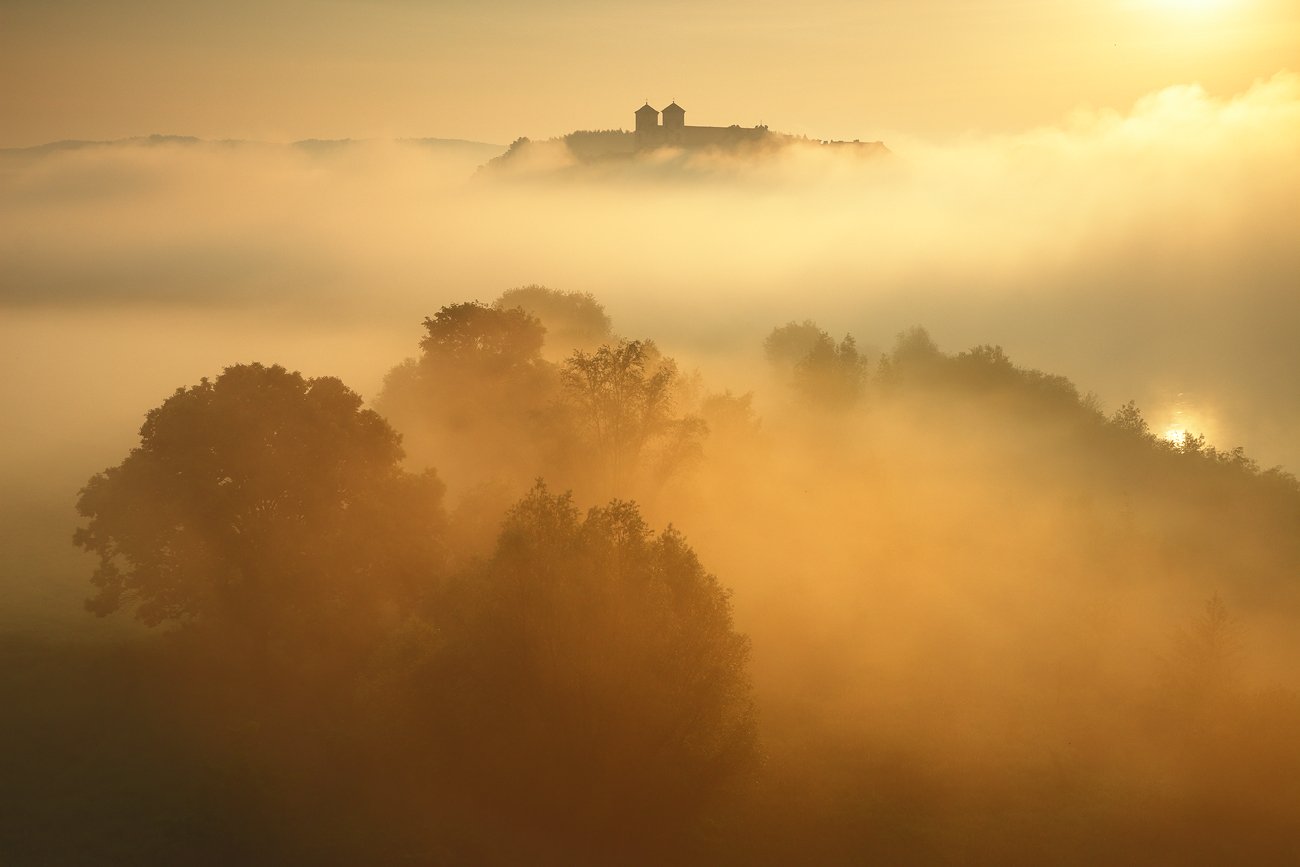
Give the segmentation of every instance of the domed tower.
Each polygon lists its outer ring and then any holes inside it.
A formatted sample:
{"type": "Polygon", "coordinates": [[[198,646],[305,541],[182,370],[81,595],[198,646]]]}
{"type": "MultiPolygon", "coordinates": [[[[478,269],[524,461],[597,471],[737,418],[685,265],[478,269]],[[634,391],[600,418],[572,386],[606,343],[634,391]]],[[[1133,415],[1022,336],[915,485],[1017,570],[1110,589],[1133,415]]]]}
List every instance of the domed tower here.
{"type": "Polygon", "coordinates": [[[635,111],[635,128],[636,132],[640,133],[657,130],[659,123],[659,111],[652,108],[648,103],[635,111]]]}
{"type": "Polygon", "coordinates": [[[675,101],[662,110],[663,120],[663,127],[667,130],[680,130],[684,128],[684,109],[677,105],[675,101]]]}

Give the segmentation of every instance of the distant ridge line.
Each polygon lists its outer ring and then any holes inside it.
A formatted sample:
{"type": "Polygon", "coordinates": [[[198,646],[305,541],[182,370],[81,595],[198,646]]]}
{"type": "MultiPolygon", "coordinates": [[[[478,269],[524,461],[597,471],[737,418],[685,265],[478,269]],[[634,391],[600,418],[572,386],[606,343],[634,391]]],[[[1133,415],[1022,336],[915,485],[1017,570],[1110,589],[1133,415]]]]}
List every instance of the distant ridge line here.
{"type": "Polygon", "coordinates": [[[326,150],[379,141],[385,141],[422,146],[505,151],[506,145],[455,138],[417,137],[356,139],[350,138],[329,139],[321,138],[308,138],[286,142],[240,139],[203,139],[192,135],[154,134],[105,140],[65,139],[35,145],[0,148],[0,154],[19,155],[38,155],[56,152],[122,145],[164,146],[169,145],[195,146],[200,145],[242,146],[249,145],[297,147],[309,150],[326,150]]]}

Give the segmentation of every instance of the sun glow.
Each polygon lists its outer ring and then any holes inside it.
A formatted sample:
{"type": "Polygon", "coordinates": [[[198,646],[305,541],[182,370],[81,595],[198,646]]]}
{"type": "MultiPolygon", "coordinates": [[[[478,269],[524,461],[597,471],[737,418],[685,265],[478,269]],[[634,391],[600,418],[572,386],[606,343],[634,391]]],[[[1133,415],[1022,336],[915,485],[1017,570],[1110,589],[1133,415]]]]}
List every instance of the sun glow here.
{"type": "Polygon", "coordinates": [[[1210,438],[1213,426],[1211,414],[1189,393],[1179,392],[1162,415],[1165,423],[1153,427],[1158,433],[1159,439],[1172,445],[1181,448],[1188,439],[1210,438]]]}
{"type": "Polygon", "coordinates": [[[1231,4],[1232,0],[1149,0],[1149,5],[1168,11],[1176,11],[1196,13],[1206,13],[1226,8],[1231,4]]]}

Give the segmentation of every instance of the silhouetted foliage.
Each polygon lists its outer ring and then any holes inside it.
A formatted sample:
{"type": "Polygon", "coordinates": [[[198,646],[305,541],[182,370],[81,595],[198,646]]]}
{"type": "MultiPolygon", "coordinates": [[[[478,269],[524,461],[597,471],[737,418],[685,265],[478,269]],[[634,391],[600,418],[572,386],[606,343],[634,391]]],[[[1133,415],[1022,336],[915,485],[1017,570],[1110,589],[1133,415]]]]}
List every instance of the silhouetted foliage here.
{"type": "Polygon", "coordinates": [[[122,463],[92,478],[78,497],[78,511],[88,523],[76,532],[75,543],[100,558],[92,580],[99,592],[87,605],[101,616],[128,607],[146,624],[213,619],[264,634],[301,620],[358,620],[366,610],[374,616],[410,597],[441,559],[442,487],[433,475],[411,476],[397,466],[403,453],[393,430],[336,378],[307,379],[282,368],[252,364],[229,367],[214,380],[183,388],[146,416],[138,445],[122,463]]]}
{"type": "Polygon", "coordinates": [[[907,382],[916,383],[925,381],[928,373],[947,359],[924,328],[917,326],[896,334],[894,347],[880,359],[879,378],[883,384],[894,386],[907,382]]]}
{"type": "Polygon", "coordinates": [[[459,371],[500,375],[536,367],[545,332],[539,320],[525,311],[514,308],[491,308],[477,302],[466,302],[441,308],[435,316],[424,320],[426,335],[419,343],[424,353],[421,363],[438,366],[449,366],[459,371]]]}
{"type": "Polygon", "coordinates": [[[854,338],[847,334],[837,346],[826,336],[817,340],[804,358],[796,364],[794,382],[801,396],[813,406],[830,409],[840,409],[852,406],[862,398],[867,381],[868,361],[860,355],[854,338]]]}
{"type": "Polygon", "coordinates": [[[755,719],[747,672],[748,640],[733,629],[729,594],[702,567],[684,539],[671,528],[656,537],[632,504],[616,501],[581,518],[569,495],[553,495],[541,483],[508,514],[493,558],[467,575],[443,609],[461,612],[445,629],[446,647],[426,676],[439,740],[462,784],[481,798],[515,834],[562,840],[571,853],[606,847],[613,862],[627,863],[652,840],[671,840],[694,820],[716,790],[755,761],[755,719]]]}
{"type": "Polygon", "coordinates": [[[805,320],[801,323],[791,322],[773,329],[763,342],[764,354],[768,361],[784,375],[792,373],[796,365],[805,359],[819,343],[831,341],[829,335],[811,320],[805,320]]]}
{"type": "Polygon", "coordinates": [[[789,382],[804,401],[811,406],[827,409],[842,409],[854,405],[864,394],[868,377],[868,359],[861,354],[852,335],[848,335],[838,344],[811,319],[798,323],[793,321],[774,329],[765,339],[763,345],[765,356],[778,375],[789,382]]]}
{"type": "Polygon", "coordinates": [[[673,391],[679,375],[674,361],[662,357],[652,341],[622,341],[589,352],[576,351],[565,363],[561,376],[566,398],[575,412],[574,418],[581,441],[590,448],[607,483],[618,489],[633,478],[651,446],[658,446],[658,453],[652,457],[653,469],[662,475],[693,449],[705,431],[699,419],[675,417],[673,391]]]}
{"type": "Polygon", "coordinates": [[[563,358],[576,349],[589,350],[612,339],[612,324],[602,305],[589,293],[559,291],[536,284],[507,290],[493,304],[496,309],[520,308],[540,321],[546,329],[545,347],[553,358],[563,358]]]}
{"type": "Polygon", "coordinates": [[[1131,400],[1115,411],[1109,420],[1110,424],[1116,429],[1138,437],[1149,437],[1150,433],[1148,424],[1134,401],[1131,400]]]}
{"type": "Polygon", "coordinates": [[[633,153],[636,148],[635,138],[625,131],[616,129],[605,130],[578,130],[567,134],[561,139],[571,155],[581,162],[598,161],[621,156],[625,157],[633,153]]]}
{"type": "Polygon", "coordinates": [[[497,308],[474,302],[446,306],[424,323],[426,333],[420,342],[421,356],[390,371],[376,405],[403,433],[414,458],[420,463],[436,465],[456,484],[470,485],[496,474],[515,479],[532,477],[541,469],[548,440],[542,433],[556,394],[557,380],[555,368],[540,356],[546,330],[537,318],[517,307],[497,308]]]}
{"type": "Polygon", "coordinates": [[[916,326],[898,334],[895,345],[889,357],[891,363],[897,365],[916,365],[934,361],[940,357],[941,353],[926,329],[916,326]]]}
{"type": "Polygon", "coordinates": [[[124,646],[67,650],[0,642],[0,741],[25,745],[0,766],[0,855],[26,863],[96,863],[591,864],[1294,863],[1300,812],[1300,700],[1287,670],[1296,650],[1285,626],[1300,614],[1300,481],[1191,432],[1175,443],[1155,436],[1132,401],[1109,417],[1066,378],[1019,366],[995,344],[947,355],[921,328],[908,331],[874,369],[850,338],[837,344],[811,321],[775,329],[764,348],[800,401],[774,401],[761,431],[752,394],[715,393],[640,340],[577,352],[561,368],[542,358],[544,327],[525,301],[551,301],[600,330],[590,297],[526,286],[492,305],[450,305],[426,322],[420,357],[392,372],[383,399],[432,461],[450,461],[460,496],[444,527],[436,480],[403,474],[396,435],[340,384],[252,364],[177,393],[148,417],[139,449],[86,486],[79,543],[99,556],[97,607],[133,609],[147,622],[194,622],[124,646]],[[637,506],[619,501],[585,512],[612,488],[643,493],[647,514],[683,520],[708,560],[736,582],[738,609],[677,532],[651,533],[637,506]],[[559,497],[540,484],[519,502],[522,474],[541,467],[580,492],[559,497]],[[1167,599],[1202,598],[1222,587],[1180,631],[1167,599]],[[677,484],[643,484],[686,460],[698,462],[677,484]]]}

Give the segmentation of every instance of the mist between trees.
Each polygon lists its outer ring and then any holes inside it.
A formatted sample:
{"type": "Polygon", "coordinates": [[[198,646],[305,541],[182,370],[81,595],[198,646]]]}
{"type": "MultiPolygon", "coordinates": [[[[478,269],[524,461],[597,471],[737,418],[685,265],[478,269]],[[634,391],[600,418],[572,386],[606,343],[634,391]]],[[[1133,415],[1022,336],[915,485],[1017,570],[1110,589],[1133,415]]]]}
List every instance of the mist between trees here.
{"type": "Polygon", "coordinates": [[[1293,476],[1191,435],[1176,443],[1155,437],[1132,401],[1109,413],[1064,377],[1019,367],[996,345],[945,353],[921,327],[903,332],[883,354],[809,320],[775,325],[762,346],[761,388],[741,393],[666,356],[649,336],[622,336],[593,296],[531,286],[442,308],[412,329],[412,357],[392,367],[372,410],[340,380],[241,363],[159,398],[130,453],[84,485],[75,543],[96,558],[87,607],[99,616],[138,618],[153,631],[116,645],[7,641],[0,662],[6,744],[0,848],[11,863],[611,864],[646,863],[1282,863],[1300,856],[1300,695],[1296,692],[1300,487],[1293,476]]]}
{"type": "MultiPolygon", "coordinates": [[[[1149,94],[1124,112],[1080,111],[1049,127],[1007,135],[974,135],[943,143],[887,134],[892,158],[864,161],[830,149],[794,147],[763,157],[671,151],[635,164],[585,164],[474,174],[487,155],[408,142],[357,141],[318,146],[240,142],[145,140],[0,153],[0,335],[13,350],[14,374],[0,383],[0,401],[45,407],[44,416],[19,409],[1,430],[19,437],[61,406],[45,400],[47,387],[102,406],[109,391],[138,415],[174,384],[195,382],[235,360],[273,360],[312,375],[336,374],[369,399],[389,358],[412,352],[408,329],[441,307],[529,282],[595,291],[633,336],[653,335],[667,354],[713,353],[712,371],[755,348],[772,325],[809,317],[884,349],[900,329],[922,322],[946,349],[1001,343],[1019,363],[1065,374],[1114,401],[1133,397],[1162,432],[1178,393],[1191,393],[1210,439],[1244,445],[1261,463],[1300,467],[1300,393],[1287,378],[1300,364],[1296,199],[1300,199],[1300,76],[1282,73],[1234,95],[1181,86],[1149,94]],[[81,367],[114,363],[120,383],[82,389],[81,367]],[[149,375],[164,359],[176,381],[149,375]]],[[[741,377],[726,377],[733,388],[755,388],[741,377]]]]}

